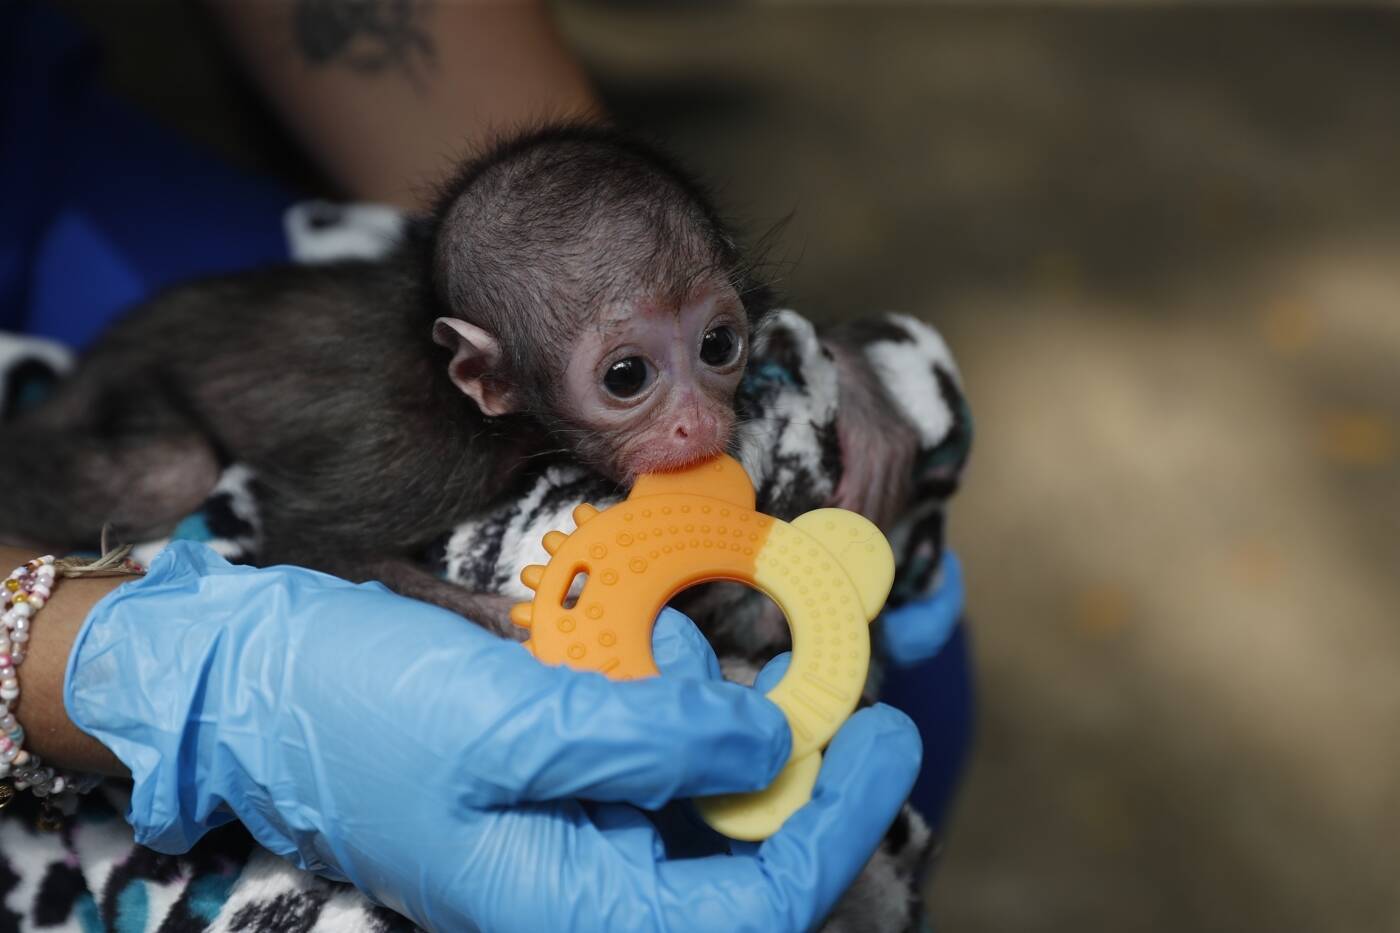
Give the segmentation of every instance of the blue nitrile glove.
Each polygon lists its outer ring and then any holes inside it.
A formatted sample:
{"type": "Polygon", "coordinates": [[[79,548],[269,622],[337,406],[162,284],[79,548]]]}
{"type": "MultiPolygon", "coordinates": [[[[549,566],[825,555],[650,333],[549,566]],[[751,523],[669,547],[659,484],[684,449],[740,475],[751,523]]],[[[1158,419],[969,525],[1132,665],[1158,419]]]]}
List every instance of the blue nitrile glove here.
{"type": "Polygon", "coordinates": [[[881,635],[886,656],[894,664],[901,667],[918,665],[934,657],[947,642],[965,610],[965,594],[961,563],[952,550],[945,550],[941,560],[937,584],[930,593],[896,608],[885,610],[881,616],[881,635]]]}
{"type": "Polygon", "coordinates": [[[92,610],[69,659],[65,700],[72,721],[112,750],[132,771],[135,784],[129,816],[139,841],[162,851],[183,851],[213,825],[237,818],[265,846],[314,871],[348,881],[427,928],[439,930],[798,930],[818,923],[869,858],[913,781],[920,758],[918,734],[905,716],[884,706],[858,712],[831,743],[813,801],[752,854],[668,861],[655,828],[636,806],[654,808],[675,797],[759,788],[772,779],[788,756],[790,736],[781,712],[753,689],[695,678],[717,676],[718,667],[693,624],[671,612],[659,620],[655,651],[665,677],[626,683],[539,664],[523,649],[436,607],[298,568],[234,568],[203,546],[179,542],[161,552],[146,577],[115,590],[92,610]]]}

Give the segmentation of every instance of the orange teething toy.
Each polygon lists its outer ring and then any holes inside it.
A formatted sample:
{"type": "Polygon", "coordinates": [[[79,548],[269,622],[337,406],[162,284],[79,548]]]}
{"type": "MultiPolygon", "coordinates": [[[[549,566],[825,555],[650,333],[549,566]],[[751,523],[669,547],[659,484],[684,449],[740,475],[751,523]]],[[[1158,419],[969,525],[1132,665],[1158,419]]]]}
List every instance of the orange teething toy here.
{"type": "Polygon", "coordinates": [[[579,529],[569,536],[554,530],[543,538],[550,563],[525,567],[520,579],[536,593],[532,602],[515,605],[510,618],[532,632],[526,645],[542,662],[598,671],[618,680],[658,675],[651,651],[653,622],[669,600],[688,587],[711,580],[733,580],[762,590],[785,612],[792,634],[793,647],[790,668],[767,696],[784,711],[793,732],[793,749],[788,765],[771,786],[761,792],[705,798],[697,802],[707,823],[732,838],[754,840],[768,837],[811,796],[823,748],[853,710],[866,681],[870,652],[868,624],[882,607],[893,580],[894,560],[888,543],[875,525],[853,511],[822,509],[803,514],[790,524],[756,512],[754,487],[738,461],[723,455],[682,471],[641,476],[627,499],[603,511],[583,503],[572,512],[579,529]],[[574,579],[582,573],[588,575],[576,600],[567,599],[574,579]]]}

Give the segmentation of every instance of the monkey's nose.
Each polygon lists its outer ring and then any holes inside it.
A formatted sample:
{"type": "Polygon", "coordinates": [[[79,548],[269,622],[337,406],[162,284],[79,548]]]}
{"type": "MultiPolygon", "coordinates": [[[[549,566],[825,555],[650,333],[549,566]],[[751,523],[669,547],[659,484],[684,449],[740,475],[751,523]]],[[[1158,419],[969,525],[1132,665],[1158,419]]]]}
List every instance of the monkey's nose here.
{"type": "Polygon", "coordinates": [[[671,435],[672,441],[678,445],[683,445],[689,447],[708,447],[714,444],[718,434],[718,425],[711,420],[702,416],[694,418],[684,418],[675,422],[671,435]]]}

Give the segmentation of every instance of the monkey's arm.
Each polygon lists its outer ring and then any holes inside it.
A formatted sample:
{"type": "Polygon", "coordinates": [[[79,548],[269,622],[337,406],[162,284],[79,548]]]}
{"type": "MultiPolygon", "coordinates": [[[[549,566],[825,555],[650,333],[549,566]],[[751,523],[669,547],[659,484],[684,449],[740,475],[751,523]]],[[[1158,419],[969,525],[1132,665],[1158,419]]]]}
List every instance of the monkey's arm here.
{"type": "Polygon", "coordinates": [[[837,426],[841,452],[841,478],[834,494],[832,505],[863,514],[886,532],[899,520],[909,501],[918,446],[917,434],[879,381],[857,346],[837,341],[827,341],[838,368],[840,391],[837,426]]]}
{"type": "Polygon", "coordinates": [[[938,333],[916,319],[895,313],[850,323],[827,336],[824,343],[836,362],[839,384],[837,429],[840,440],[842,473],[834,495],[835,505],[859,511],[887,530],[909,517],[910,510],[945,501],[955,490],[970,448],[971,425],[957,367],[938,333]]]}
{"type": "Polygon", "coordinates": [[[549,118],[584,117],[602,110],[581,67],[560,40],[545,3],[325,2],[250,3],[243,0],[216,0],[211,5],[233,45],[291,131],[338,185],[351,196],[421,210],[423,193],[448,170],[464,145],[477,148],[493,134],[549,118]]]}
{"type": "Polygon", "coordinates": [[[440,606],[496,634],[512,640],[522,640],[529,634],[511,623],[508,612],[518,598],[497,593],[479,592],[437,577],[429,571],[405,558],[384,557],[380,558],[345,558],[321,562],[317,568],[355,582],[378,581],[403,596],[440,606]]]}

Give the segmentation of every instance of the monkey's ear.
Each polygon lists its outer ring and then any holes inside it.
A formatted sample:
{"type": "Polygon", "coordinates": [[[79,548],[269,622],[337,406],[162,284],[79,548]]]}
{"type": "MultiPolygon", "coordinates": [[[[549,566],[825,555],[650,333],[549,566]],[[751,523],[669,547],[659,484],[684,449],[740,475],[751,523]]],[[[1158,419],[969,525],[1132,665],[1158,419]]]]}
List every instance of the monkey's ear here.
{"type": "Polygon", "coordinates": [[[473,400],[486,416],[508,415],[516,409],[516,398],[511,386],[496,375],[501,359],[499,342],[487,331],[461,319],[443,317],[435,320],[432,337],[435,343],[455,352],[449,364],[449,375],[455,385],[465,394],[473,400]]]}

